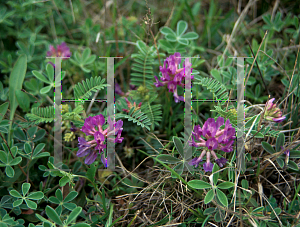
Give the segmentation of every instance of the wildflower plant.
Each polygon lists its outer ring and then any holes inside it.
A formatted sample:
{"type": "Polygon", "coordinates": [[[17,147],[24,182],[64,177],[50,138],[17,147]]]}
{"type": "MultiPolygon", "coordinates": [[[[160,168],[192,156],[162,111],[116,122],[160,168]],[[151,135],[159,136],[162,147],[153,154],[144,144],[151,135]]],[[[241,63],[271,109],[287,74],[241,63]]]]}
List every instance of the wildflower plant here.
{"type": "Polygon", "coordinates": [[[0,3],[1,48],[0,62],[0,226],[46,226],[72,226],[76,227],[101,226],[166,226],[172,224],[182,226],[207,225],[276,227],[281,226],[299,226],[299,140],[299,100],[300,94],[297,46],[299,35],[299,15],[297,1],[280,1],[280,7],[256,4],[255,13],[251,13],[253,1],[239,1],[239,9],[228,11],[227,2],[207,1],[203,8],[200,1],[172,1],[172,12],[161,9],[170,2],[144,1],[127,8],[127,1],[116,1],[110,6],[94,1],[84,4],[79,1],[27,1],[8,1],[0,3]],[[186,67],[192,69],[191,107],[188,102],[190,89],[186,85],[186,67]],[[238,142],[245,142],[245,154],[234,148],[236,136],[238,142]],[[106,16],[106,23],[99,23],[97,12],[106,16]],[[111,143],[115,145],[115,161],[109,150],[111,143]],[[54,65],[55,57],[62,59],[62,64],[54,65]],[[239,160],[245,160],[245,169],[239,167],[239,160]],[[55,72],[61,71],[61,78],[55,78],[55,72]],[[111,163],[117,164],[112,168],[104,169],[111,163]],[[57,130],[57,122],[61,122],[61,131],[57,130]],[[243,8],[237,21],[236,12],[243,8]],[[192,59],[187,67],[185,57],[192,59]],[[243,56],[236,63],[234,56],[243,56]],[[249,45],[245,45],[245,39],[250,39],[249,45]],[[237,101],[239,105],[239,109],[232,103],[237,101]]]}

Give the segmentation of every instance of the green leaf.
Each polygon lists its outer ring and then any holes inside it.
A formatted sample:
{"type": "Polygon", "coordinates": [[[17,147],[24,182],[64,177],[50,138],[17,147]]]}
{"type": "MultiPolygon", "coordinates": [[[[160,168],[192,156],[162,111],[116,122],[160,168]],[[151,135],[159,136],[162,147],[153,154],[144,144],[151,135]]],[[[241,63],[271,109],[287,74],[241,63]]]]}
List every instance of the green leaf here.
{"type": "Polygon", "coordinates": [[[185,39],[192,40],[197,39],[199,36],[197,33],[193,32],[189,32],[180,37],[185,39]]]}
{"type": "Polygon", "coordinates": [[[216,69],[212,69],[210,72],[213,77],[218,81],[221,83],[222,83],[222,78],[219,71],[216,69]]]}
{"type": "Polygon", "coordinates": [[[70,181],[69,177],[65,176],[59,180],[59,184],[61,188],[62,187],[65,186],[69,181],[70,183],[70,181]]]}
{"type": "MultiPolygon", "coordinates": [[[[183,163],[180,163],[173,168],[173,169],[177,174],[181,175],[183,173],[184,165],[183,163]]],[[[172,178],[177,178],[177,176],[172,172],[171,174],[172,178]]]]}
{"type": "Polygon", "coordinates": [[[169,41],[174,42],[178,39],[175,38],[177,37],[170,34],[166,35],[165,38],[169,41]]]}
{"type": "Polygon", "coordinates": [[[67,209],[72,211],[72,210],[76,208],[76,204],[72,203],[63,203],[63,206],[67,209]]]}
{"type": "Polygon", "coordinates": [[[290,150],[290,156],[288,157],[293,158],[300,158],[300,150],[290,150]]]}
{"type": "Polygon", "coordinates": [[[6,164],[7,163],[8,163],[7,155],[4,151],[0,151],[0,161],[6,164]]]}
{"type": "Polygon", "coordinates": [[[9,104],[9,102],[5,102],[7,103],[2,103],[4,104],[0,105],[0,122],[1,122],[3,118],[7,111],[9,104]]]}
{"type": "Polygon", "coordinates": [[[46,69],[48,78],[50,82],[53,82],[54,80],[54,66],[50,64],[47,64],[46,69]]]}
{"type": "Polygon", "coordinates": [[[52,196],[48,198],[50,199],[49,200],[51,203],[60,204],[61,200],[60,202],[56,197],[52,196]]]}
{"type": "Polygon", "coordinates": [[[27,196],[26,195],[28,192],[31,186],[31,184],[29,183],[23,183],[22,186],[22,190],[23,196],[27,196]]]}
{"type": "Polygon", "coordinates": [[[276,207],[276,209],[275,207],[273,212],[273,210],[272,211],[270,215],[271,219],[272,219],[276,218],[275,214],[276,213],[277,215],[277,216],[281,213],[281,209],[278,207],[276,207]],[[274,212],[275,211],[275,212],[274,214],[274,212]]]}
{"type": "Polygon", "coordinates": [[[14,131],[14,135],[18,140],[22,141],[26,141],[27,138],[26,138],[25,134],[21,128],[17,127],[14,131]]]}
{"type": "Polygon", "coordinates": [[[16,90],[20,90],[22,89],[22,85],[24,80],[27,68],[27,56],[24,54],[18,58],[11,72],[9,79],[9,91],[10,111],[10,121],[9,132],[8,141],[10,141],[12,124],[15,112],[16,109],[18,105],[15,94],[16,90]]]}
{"type": "Polygon", "coordinates": [[[279,134],[276,140],[276,152],[277,152],[281,151],[281,146],[284,146],[285,138],[284,134],[283,133],[279,133],[279,134]]]}
{"type": "Polygon", "coordinates": [[[81,213],[82,209],[81,207],[76,207],[70,214],[67,219],[66,224],[70,224],[73,220],[77,218],[77,216],[81,213]]]}
{"type": "Polygon", "coordinates": [[[188,45],[188,43],[189,43],[187,39],[180,38],[179,37],[178,42],[184,45],[188,45]]]}
{"type": "Polygon", "coordinates": [[[192,180],[188,182],[188,185],[193,188],[198,189],[207,189],[213,187],[210,184],[201,180],[192,180]]]}
{"type": "Polygon", "coordinates": [[[33,155],[34,156],[35,156],[41,152],[45,146],[45,144],[43,143],[39,143],[41,144],[38,144],[34,150],[33,155]]]}
{"type": "Polygon", "coordinates": [[[167,27],[162,27],[160,30],[160,32],[166,36],[167,35],[171,36],[169,37],[174,37],[176,40],[176,34],[175,33],[171,28],[167,27]]]}
{"type": "Polygon", "coordinates": [[[30,154],[32,151],[30,144],[28,142],[24,144],[24,149],[26,154],[30,154]]]}
{"type": "Polygon", "coordinates": [[[50,85],[49,85],[45,87],[40,90],[41,95],[42,94],[46,94],[51,90],[52,86],[50,85]]]}
{"type": "Polygon", "coordinates": [[[179,138],[174,136],[173,139],[173,141],[175,145],[177,150],[181,156],[183,158],[184,158],[184,154],[183,145],[180,139],[179,138]]]}
{"type": "Polygon", "coordinates": [[[46,212],[47,216],[57,224],[61,226],[63,226],[63,224],[55,210],[49,206],[46,207],[46,212]]]}
{"type": "Polygon", "coordinates": [[[64,202],[65,203],[72,201],[73,199],[77,197],[78,193],[77,191],[73,191],[71,192],[65,197],[64,202]]]}
{"type": "Polygon", "coordinates": [[[261,212],[265,209],[264,208],[262,205],[261,207],[255,208],[252,212],[252,213],[255,212],[261,212]]]}
{"type": "Polygon", "coordinates": [[[172,46],[168,41],[164,39],[160,39],[159,42],[159,44],[167,49],[172,49],[173,48],[173,44],[172,46]]]}
{"type": "Polygon", "coordinates": [[[13,190],[9,191],[10,195],[17,198],[22,198],[21,194],[17,191],[16,190],[13,190]]]}
{"type": "Polygon", "coordinates": [[[287,165],[288,167],[296,171],[300,170],[299,169],[297,164],[293,161],[289,160],[288,164],[287,165]]]}
{"type": "Polygon", "coordinates": [[[220,168],[219,167],[216,163],[214,163],[213,170],[212,169],[213,177],[213,181],[214,185],[216,185],[218,181],[219,177],[219,172],[218,172],[220,168]]]}
{"type": "Polygon", "coordinates": [[[15,173],[14,174],[14,169],[10,166],[6,166],[5,171],[7,176],[11,178],[13,177],[15,173]]]}
{"type": "Polygon", "coordinates": [[[61,190],[59,189],[57,189],[55,193],[56,196],[58,200],[62,202],[63,200],[63,195],[61,190]]]}
{"type": "Polygon", "coordinates": [[[90,227],[90,225],[85,223],[80,223],[73,225],[73,227],[90,227]]]}
{"type": "Polygon", "coordinates": [[[33,75],[39,80],[47,84],[51,84],[51,82],[46,79],[44,75],[43,75],[39,72],[35,70],[31,72],[33,73],[33,75]]]}
{"type": "Polygon", "coordinates": [[[42,199],[44,196],[43,192],[39,192],[41,191],[37,192],[31,192],[27,197],[28,199],[37,200],[42,199]]]}
{"type": "Polygon", "coordinates": [[[276,160],[279,166],[282,168],[284,167],[284,162],[281,158],[277,158],[276,160]]]}
{"type": "Polygon", "coordinates": [[[23,199],[19,199],[13,202],[13,207],[17,207],[21,205],[23,201],[23,199]]]}
{"type": "Polygon", "coordinates": [[[181,160],[172,156],[163,154],[162,155],[158,155],[157,158],[159,160],[165,163],[171,164],[175,164],[181,161],[181,160]]]}
{"type": "Polygon", "coordinates": [[[184,34],[187,29],[188,25],[187,22],[186,22],[182,20],[180,20],[177,24],[177,36],[182,36],[180,35],[184,34]]]}
{"type": "Polygon", "coordinates": [[[27,94],[24,92],[20,90],[16,90],[16,98],[19,105],[23,110],[24,111],[28,111],[30,106],[30,100],[27,94]]]}
{"type": "Polygon", "coordinates": [[[234,187],[235,184],[231,182],[225,182],[221,183],[218,185],[216,186],[220,189],[228,189],[232,187],[234,187]]]}
{"type": "Polygon", "coordinates": [[[96,162],[92,163],[88,169],[86,173],[86,177],[91,181],[94,182],[95,180],[95,176],[98,164],[97,160],[96,162]]]}
{"type": "Polygon", "coordinates": [[[218,189],[216,189],[218,199],[219,199],[222,204],[226,207],[228,206],[228,200],[226,196],[223,192],[218,189]]]}
{"type": "Polygon", "coordinates": [[[18,151],[18,150],[17,146],[15,146],[11,148],[11,152],[13,155],[15,157],[18,151]]]}
{"type": "Polygon", "coordinates": [[[211,190],[209,190],[204,199],[204,203],[207,204],[209,203],[213,200],[214,196],[214,192],[212,188],[211,190]]]}
{"type": "Polygon", "coordinates": [[[37,204],[34,202],[30,200],[26,199],[25,200],[26,205],[27,203],[28,208],[35,210],[37,208],[37,204]]]}
{"type": "Polygon", "coordinates": [[[275,153],[275,151],[272,146],[268,143],[263,141],[262,143],[261,143],[263,147],[267,152],[271,154],[275,153]]]}
{"type": "Polygon", "coordinates": [[[16,158],[12,160],[9,164],[11,166],[17,165],[18,164],[22,161],[22,158],[20,157],[16,157],[16,158]]]}

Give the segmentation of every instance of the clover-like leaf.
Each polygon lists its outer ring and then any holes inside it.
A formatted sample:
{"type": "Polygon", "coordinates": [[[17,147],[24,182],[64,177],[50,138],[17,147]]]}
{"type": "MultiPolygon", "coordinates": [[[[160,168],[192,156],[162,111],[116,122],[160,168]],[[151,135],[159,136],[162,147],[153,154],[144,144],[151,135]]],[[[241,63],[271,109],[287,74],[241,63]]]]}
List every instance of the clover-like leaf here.
{"type": "Polygon", "coordinates": [[[174,136],[173,139],[173,141],[175,145],[177,150],[181,156],[183,158],[184,158],[184,154],[183,145],[180,139],[179,138],[174,136]]]}
{"type": "Polygon", "coordinates": [[[217,196],[221,203],[226,207],[228,206],[228,200],[226,196],[221,190],[217,189],[216,190],[217,196]]]}
{"type": "Polygon", "coordinates": [[[200,180],[192,180],[188,182],[188,185],[193,188],[198,189],[207,189],[212,187],[211,184],[208,183],[204,181],[200,180]]]}
{"type": "Polygon", "coordinates": [[[177,24],[177,36],[182,36],[180,35],[184,34],[187,29],[188,25],[186,21],[180,20],[177,24]]]}
{"type": "Polygon", "coordinates": [[[22,186],[22,190],[23,196],[27,196],[26,195],[28,192],[31,186],[31,184],[29,183],[23,183],[22,186]]]}
{"type": "Polygon", "coordinates": [[[57,224],[61,226],[63,226],[63,224],[55,210],[49,206],[46,207],[46,212],[47,216],[57,224]]]}
{"type": "Polygon", "coordinates": [[[158,154],[157,159],[165,163],[171,164],[175,164],[181,161],[181,160],[175,157],[169,155],[161,154],[163,155],[159,155],[158,154]]]}
{"type": "Polygon", "coordinates": [[[214,196],[214,192],[212,188],[211,190],[209,190],[204,199],[204,203],[207,204],[209,203],[213,200],[214,196]]]}

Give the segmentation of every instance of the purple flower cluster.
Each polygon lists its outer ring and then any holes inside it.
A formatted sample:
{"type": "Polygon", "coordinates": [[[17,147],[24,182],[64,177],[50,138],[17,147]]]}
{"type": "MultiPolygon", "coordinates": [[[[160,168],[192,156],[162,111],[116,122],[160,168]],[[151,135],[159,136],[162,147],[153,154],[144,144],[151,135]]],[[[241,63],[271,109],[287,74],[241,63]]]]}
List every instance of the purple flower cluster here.
{"type": "MultiPolygon", "coordinates": [[[[180,101],[184,101],[184,97],[183,96],[179,96],[177,92],[177,85],[183,87],[184,85],[185,84],[181,81],[184,79],[185,75],[184,71],[185,63],[183,63],[183,68],[179,68],[179,64],[181,63],[181,56],[178,52],[173,55],[169,56],[164,62],[164,66],[160,66],[160,70],[162,74],[161,81],[155,75],[155,80],[157,81],[153,84],[157,87],[165,86],[167,84],[169,91],[174,93],[174,98],[176,103],[180,101]]],[[[191,79],[193,79],[193,76],[191,76],[191,79]]],[[[191,63],[189,63],[190,65],[191,67],[191,63]]]]}
{"type": "Polygon", "coordinates": [[[273,102],[275,99],[276,98],[271,98],[266,104],[266,111],[264,115],[265,119],[276,122],[278,123],[283,121],[287,117],[283,116],[282,117],[282,113],[279,108],[276,107],[276,104],[273,104],[273,102]]]}
{"type": "Polygon", "coordinates": [[[52,45],[49,46],[49,51],[47,52],[47,56],[50,57],[70,57],[71,55],[70,49],[65,42],[62,42],[59,46],[58,44],[56,48],[52,45]]]}
{"type": "Polygon", "coordinates": [[[214,150],[221,150],[225,152],[229,152],[233,151],[233,145],[235,137],[235,129],[231,125],[229,119],[226,121],[224,129],[220,129],[220,126],[224,125],[224,117],[219,117],[216,122],[213,118],[209,118],[204,124],[202,128],[198,125],[194,126],[194,130],[192,133],[192,141],[188,141],[190,146],[199,147],[205,147],[200,156],[197,158],[192,159],[189,163],[191,165],[195,165],[196,168],[202,160],[206,154],[206,161],[203,166],[205,172],[211,172],[213,168],[213,164],[210,161],[211,154],[214,158],[216,163],[221,167],[225,165],[228,160],[224,158],[218,158],[214,150]]]}
{"type": "Polygon", "coordinates": [[[88,155],[85,160],[85,164],[91,164],[96,160],[98,153],[102,154],[101,160],[106,168],[108,164],[107,159],[104,155],[104,149],[106,148],[106,144],[104,143],[106,139],[111,142],[117,143],[121,143],[123,139],[121,136],[123,121],[119,120],[114,125],[108,116],[108,123],[109,125],[104,131],[102,127],[105,123],[105,118],[102,114],[95,116],[86,118],[84,125],[81,130],[83,132],[88,136],[93,136],[94,139],[90,141],[86,141],[82,136],[78,138],[79,145],[78,143],[79,149],[76,156],[81,157],[88,155]],[[108,138],[111,135],[116,135],[116,139],[108,138]]]}

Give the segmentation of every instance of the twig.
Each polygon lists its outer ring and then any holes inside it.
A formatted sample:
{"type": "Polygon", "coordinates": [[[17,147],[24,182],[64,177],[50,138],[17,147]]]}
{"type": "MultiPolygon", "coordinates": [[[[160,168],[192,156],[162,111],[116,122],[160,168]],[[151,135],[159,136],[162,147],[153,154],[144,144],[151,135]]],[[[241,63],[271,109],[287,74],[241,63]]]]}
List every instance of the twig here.
{"type": "Polygon", "coordinates": [[[86,114],[87,116],[90,112],[93,104],[100,90],[97,90],[97,91],[94,95],[90,103],[86,112],[86,114]]]}
{"type": "Polygon", "coordinates": [[[270,98],[270,94],[268,89],[263,78],[262,74],[256,59],[256,56],[255,56],[251,46],[250,42],[247,40],[249,47],[253,57],[254,57],[254,60],[259,71],[261,79],[262,79],[265,89],[266,89],[269,96],[270,98]]]}

